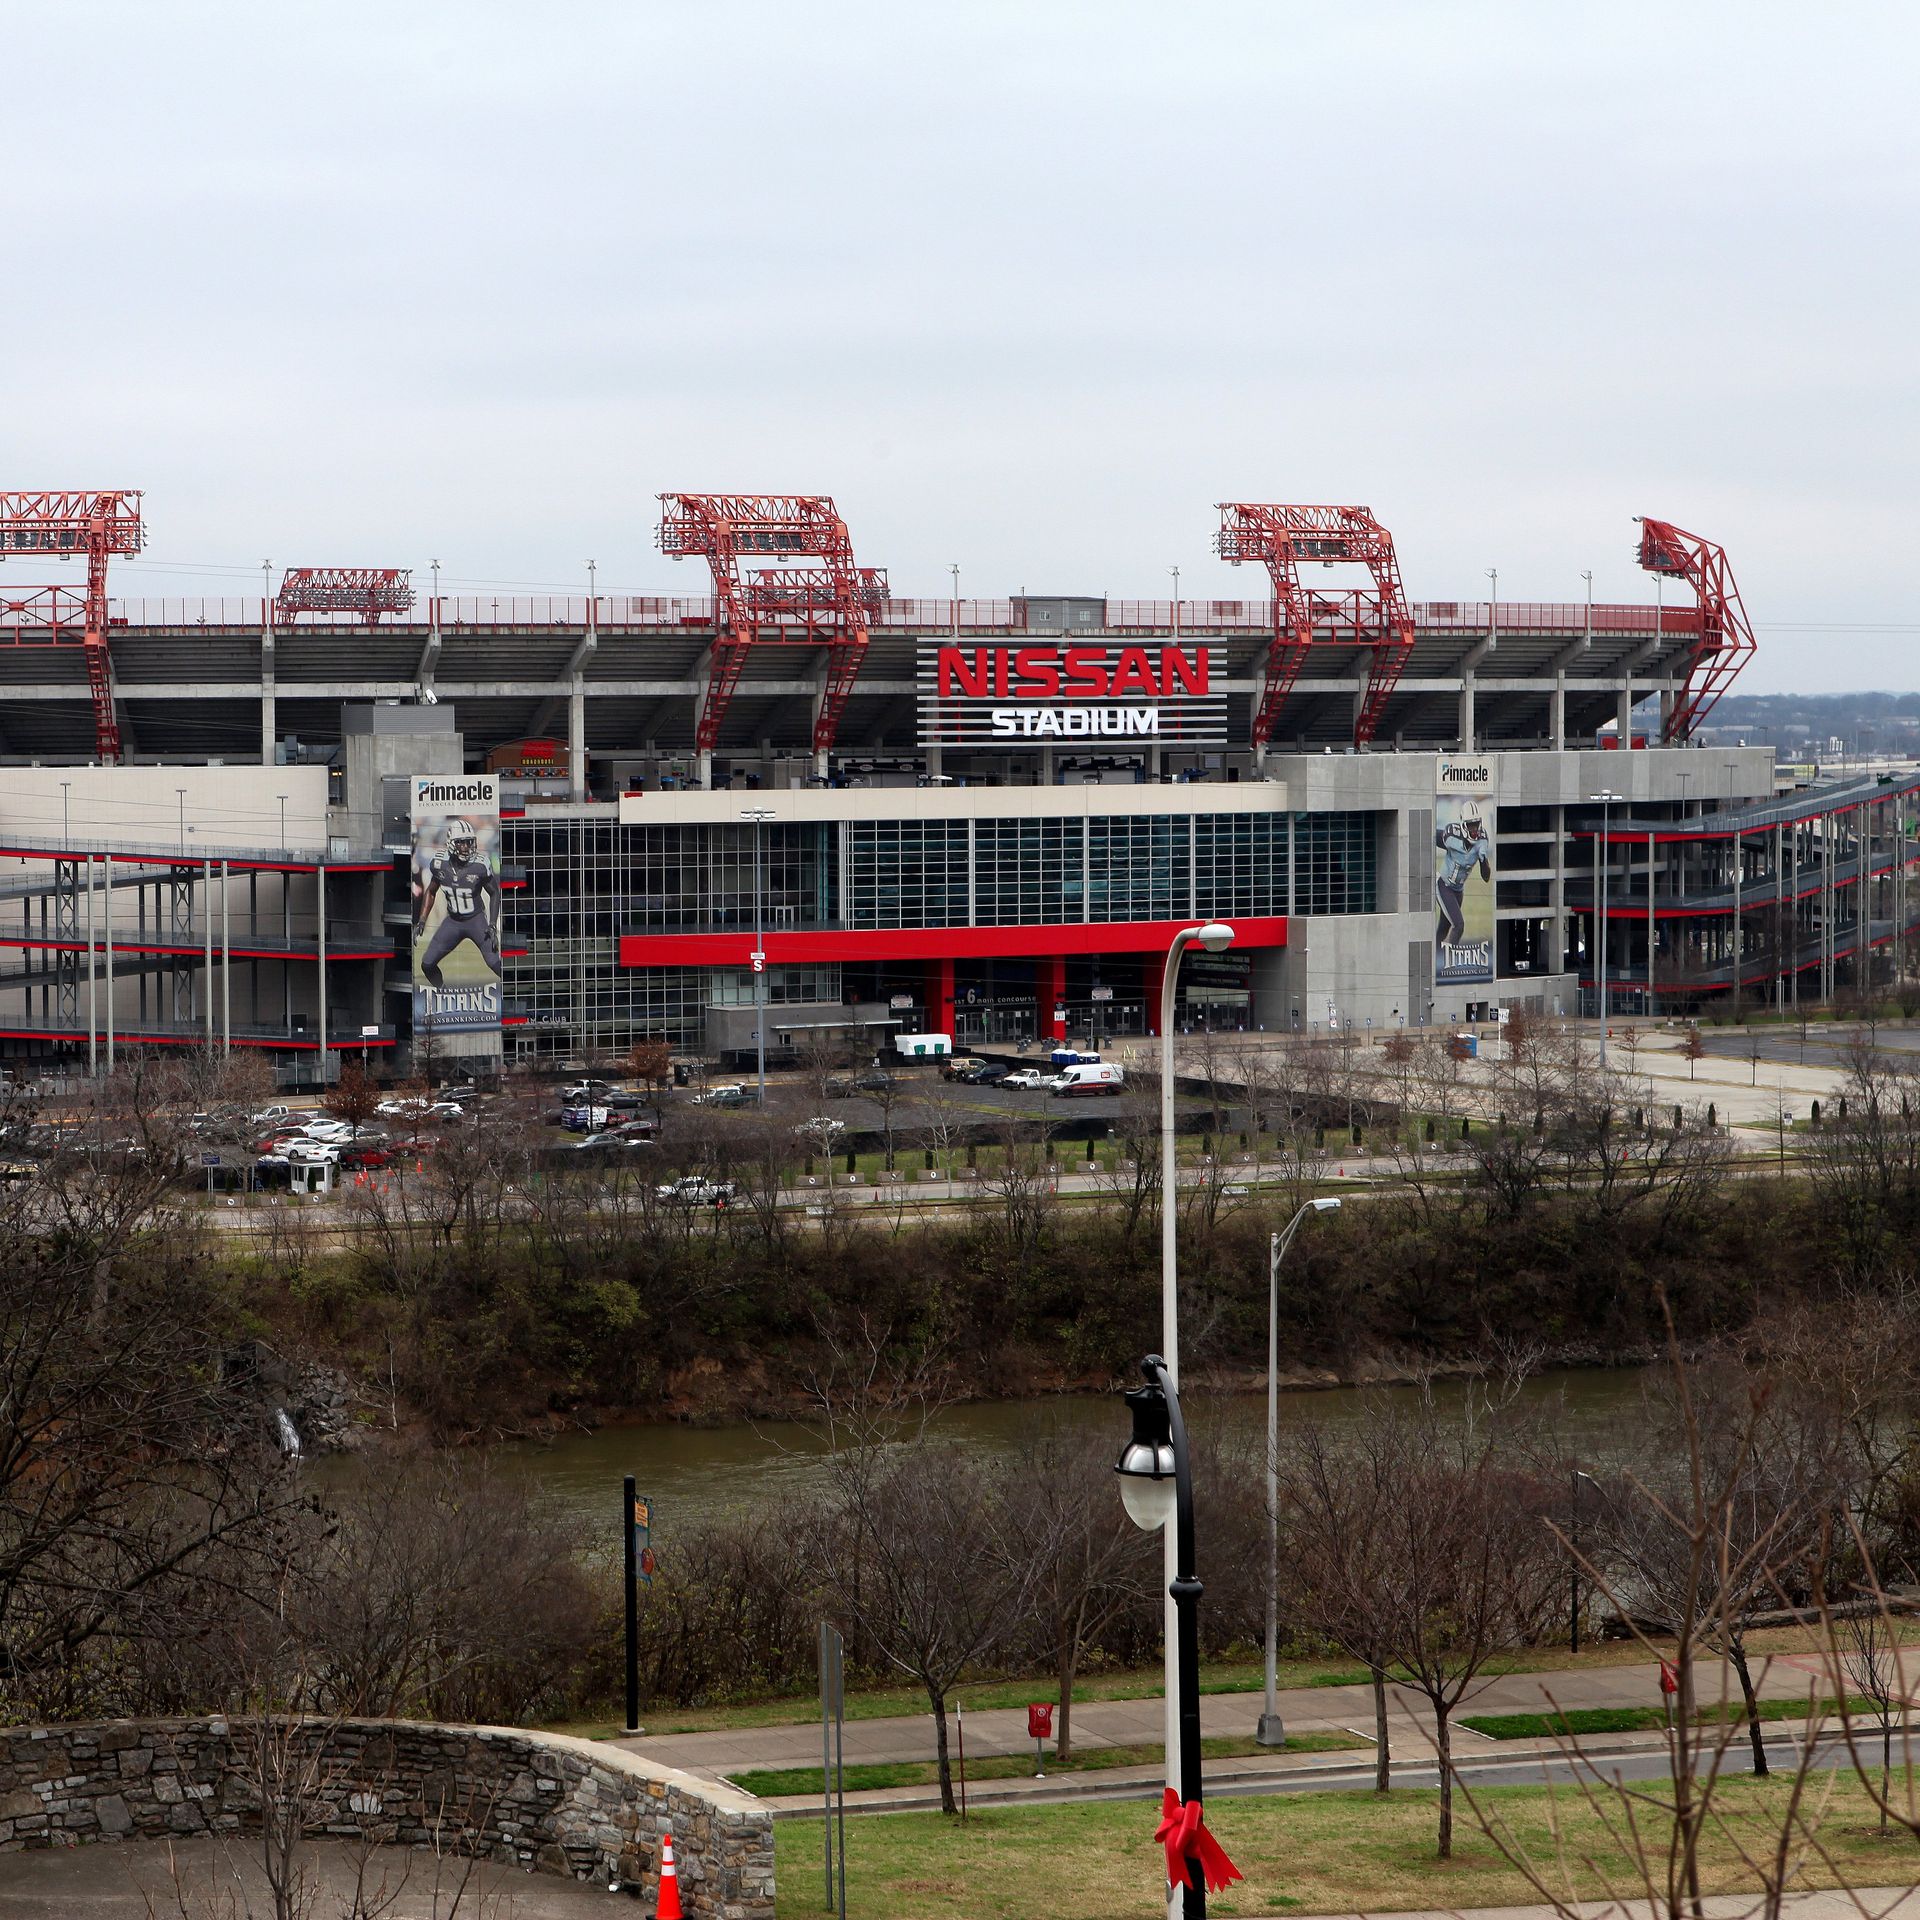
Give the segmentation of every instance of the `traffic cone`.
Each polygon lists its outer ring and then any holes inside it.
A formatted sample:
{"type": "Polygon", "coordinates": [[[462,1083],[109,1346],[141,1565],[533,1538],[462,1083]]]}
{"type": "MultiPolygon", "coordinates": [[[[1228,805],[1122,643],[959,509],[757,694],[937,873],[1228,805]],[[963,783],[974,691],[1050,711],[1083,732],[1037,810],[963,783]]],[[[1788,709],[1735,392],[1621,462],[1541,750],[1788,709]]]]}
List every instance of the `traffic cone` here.
{"type": "Polygon", "coordinates": [[[671,1832],[663,1834],[658,1891],[658,1901],[655,1920],[684,1920],[674,1860],[671,1832]]]}

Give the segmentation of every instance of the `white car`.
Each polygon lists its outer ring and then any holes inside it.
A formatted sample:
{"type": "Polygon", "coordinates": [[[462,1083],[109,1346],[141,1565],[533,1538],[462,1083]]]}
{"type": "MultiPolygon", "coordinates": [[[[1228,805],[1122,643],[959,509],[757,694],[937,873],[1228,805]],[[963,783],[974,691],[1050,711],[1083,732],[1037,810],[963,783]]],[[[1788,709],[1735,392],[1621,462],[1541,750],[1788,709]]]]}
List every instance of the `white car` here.
{"type": "Polygon", "coordinates": [[[321,1119],[306,1123],[301,1130],[309,1140],[333,1144],[345,1144],[355,1137],[356,1129],[346,1122],[332,1119],[321,1119]]]}
{"type": "Polygon", "coordinates": [[[294,1119],[293,1110],[284,1104],[274,1104],[255,1111],[250,1117],[250,1125],[258,1127],[272,1127],[294,1119]]]}
{"type": "Polygon", "coordinates": [[[1009,1073],[1000,1084],[1006,1088],[1020,1090],[1031,1090],[1050,1086],[1053,1077],[1033,1068],[1022,1068],[1009,1073]]]}
{"type": "Polygon", "coordinates": [[[798,1123],[793,1130],[795,1134],[822,1147],[829,1146],[847,1131],[846,1123],[826,1116],[821,1116],[798,1123]]]}
{"type": "Polygon", "coordinates": [[[383,1117],[414,1117],[427,1111],[432,1102],[416,1097],[396,1097],[383,1100],[377,1104],[375,1111],[383,1117]]]}
{"type": "Polygon", "coordinates": [[[331,1143],[311,1140],[298,1140],[286,1143],[283,1152],[269,1156],[275,1158],[284,1157],[289,1164],[299,1165],[324,1164],[337,1165],[340,1158],[340,1146],[331,1143]]]}

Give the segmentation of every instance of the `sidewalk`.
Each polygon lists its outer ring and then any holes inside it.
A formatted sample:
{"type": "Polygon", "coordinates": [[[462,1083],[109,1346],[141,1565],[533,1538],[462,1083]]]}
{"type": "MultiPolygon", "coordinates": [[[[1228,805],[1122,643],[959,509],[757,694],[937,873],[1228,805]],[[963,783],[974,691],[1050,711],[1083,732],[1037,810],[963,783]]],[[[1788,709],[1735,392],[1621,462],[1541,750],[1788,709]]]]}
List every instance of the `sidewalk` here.
{"type": "MultiPolygon", "coordinates": [[[[1787,1893],[1780,1911],[1791,1920],[1861,1920],[1862,1914],[1872,1914],[1876,1920],[1915,1920],[1920,1913],[1920,1887],[1877,1887],[1787,1893]]],[[[1479,1909],[1424,1910],[1371,1916],[1371,1920],[1553,1920],[1558,1909],[1542,1904],[1479,1909]]],[[[1580,1903],[1575,1910],[1586,1920],[1607,1920],[1611,1916],[1622,1916],[1624,1920],[1655,1920],[1662,1910],[1640,1900],[1580,1903]]],[[[1701,1903],[1708,1920],[1733,1920],[1760,1910],[1760,1894],[1707,1896],[1701,1903]]],[[[1352,1916],[1297,1916],[1295,1920],[1352,1920],[1352,1916]]]]}
{"type": "MultiPolygon", "coordinates": [[[[820,1765],[821,1727],[813,1722],[675,1735],[641,1735],[614,1743],[678,1769],[711,1776],[751,1770],[820,1765]]],[[[1473,1691],[1459,1711],[1467,1715],[1537,1712],[1555,1706],[1566,1709],[1659,1706],[1661,1698],[1657,1663],[1577,1671],[1499,1676],[1473,1691]]],[[[1289,1732],[1346,1731],[1371,1742],[1374,1715],[1371,1688],[1362,1685],[1286,1689],[1277,1700],[1289,1732]]],[[[1075,1750],[1160,1742],[1164,1735],[1164,1701],[1152,1699],[1077,1702],[1072,1715],[1075,1750]]],[[[932,1760],[935,1732],[930,1714],[845,1723],[846,1763],[932,1760]]],[[[964,1716],[968,1758],[1034,1752],[1023,1709],[998,1709],[964,1716]]],[[[1389,1742],[1396,1756],[1417,1760],[1430,1757],[1430,1717],[1421,1696],[1400,1685],[1388,1687],[1389,1742]]],[[[1263,1698],[1257,1691],[1203,1695],[1200,1705],[1203,1737],[1253,1735],[1263,1698]]],[[[1804,1697],[1810,1688],[1828,1693],[1815,1661],[1776,1655],[1757,1682],[1764,1698],[1804,1697]]],[[[1519,1754],[1526,1743],[1499,1741],[1459,1727],[1456,1753],[1480,1749],[1519,1754]]],[[[1342,1766],[1367,1765],[1366,1755],[1357,1751],[1289,1757],[1342,1766]]],[[[1696,1687],[1702,1702],[1716,1698],[1719,1678],[1712,1663],[1702,1662],[1696,1687]]],[[[1103,1773],[1069,1775],[1080,1792],[1095,1791],[1103,1773]]],[[[1049,1682],[1034,1682],[1034,1700],[1050,1698],[1049,1682]]],[[[1737,1683],[1727,1671],[1727,1696],[1738,1699],[1737,1683]]]]}

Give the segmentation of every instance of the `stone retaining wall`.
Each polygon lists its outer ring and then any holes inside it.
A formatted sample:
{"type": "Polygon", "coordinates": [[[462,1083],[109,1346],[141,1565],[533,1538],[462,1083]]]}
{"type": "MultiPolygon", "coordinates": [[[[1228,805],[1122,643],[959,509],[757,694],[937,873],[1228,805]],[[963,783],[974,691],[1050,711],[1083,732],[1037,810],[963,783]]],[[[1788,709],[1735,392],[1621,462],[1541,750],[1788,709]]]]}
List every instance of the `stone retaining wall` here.
{"type": "Polygon", "coordinates": [[[683,1904],[699,1920],[771,1920],[775,1905],[771,1812],[749,1795],[657,1766],[611,1745],[519,1730],[389,1721],[263,1723],[215,1716],[201,1719],[0,1729],[0,1851],[240,1829],[257,1821],[264,1779],[280,1797],[300,1796],[310,1833],[407,1845],[433,1844],[583,1879],[655,1881],[661,1834],[672,1832],[683,1904]]]}

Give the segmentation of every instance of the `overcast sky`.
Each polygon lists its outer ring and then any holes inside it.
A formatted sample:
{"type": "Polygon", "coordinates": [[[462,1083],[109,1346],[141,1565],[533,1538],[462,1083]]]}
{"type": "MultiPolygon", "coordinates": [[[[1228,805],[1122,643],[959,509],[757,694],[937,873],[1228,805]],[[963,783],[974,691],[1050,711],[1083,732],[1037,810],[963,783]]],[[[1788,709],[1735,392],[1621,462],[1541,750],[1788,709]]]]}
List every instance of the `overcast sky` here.
{"type": "Polygon", "coordinates": [[[116,593],[247,592],[260,563],[444,564],[446,586],[582,587],[591,555],[604,591],[704,591],[703,574],[652,549],[660,490],[829,491],[897,593],[997,596],[1024,589],[1161,597],[1263,597],[1265,578],[1211,556],[1217,500],[1366,502],[1394,531],[1412,597],[1451,598],[1554,599],[1652,597],[1632,562],[1633,514],[1657,514],[1726,543],[1763,645],[1742,689],[1912,687],[1919,630],[1915,93],[1920,16],[1910,5],[1247,4],[775,5],[750,1],[208,5],[0,0],[8,105],[0,486],[142,486],[151,551],[114,574],[116,593]]]}

